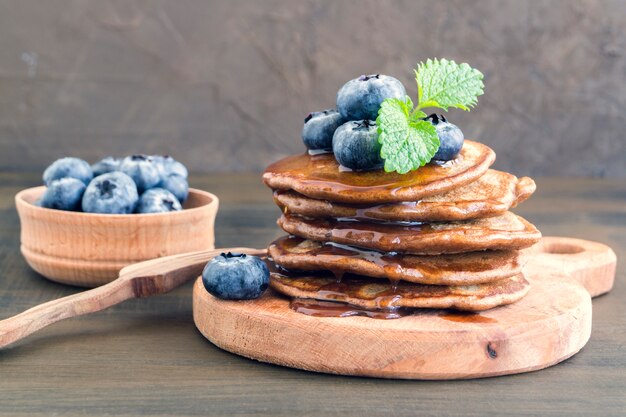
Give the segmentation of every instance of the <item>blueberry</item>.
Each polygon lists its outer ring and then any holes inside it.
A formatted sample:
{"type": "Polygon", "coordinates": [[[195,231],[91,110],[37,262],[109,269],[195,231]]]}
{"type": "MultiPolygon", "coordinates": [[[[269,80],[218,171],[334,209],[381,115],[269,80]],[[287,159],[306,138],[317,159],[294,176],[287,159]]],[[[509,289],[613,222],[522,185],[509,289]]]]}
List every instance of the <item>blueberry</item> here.
{"type": "Polygon", "coordinates": [[[72,157],[65,157],[55,161],[44,171],[43,178],[44,183],[48,186],[55,180],[68,177],[77,179],[81,181],[86,185],[90,182],[93,177],[93,172],[90,165],[85,161],[81,159],[72,157]]]}
{"type": "Polygon", "coordinates": [[[177,161],[168,155],[155,155],[151,157],[156,165],[161,179],[162,180],[171,175],[178,175],[184,178],[188,178],[188,171],[186,167],[181,163],[177,161]]]}
{"type": "Polygon", "coordinates": [[[125,158],[120,165],[119,170],[132,178],[135,183],[140,194],[146,190],[156,186],[161,180],[157,166],[158,164],[153,161],[151,157],[144,155],[133,155],[125,158]]]}
{"type": "Polygon", "coordinates": [[[269,286],[269,269],[263,260],[255,256],[251,256],[244,254],[234,254],[230,252],[226,254],[223,253],[210,261],[205,267],[202,274],[202,279],[204,286],[209,293],[218,298],[233,300],[245,300],[259,298],[269,286]]]}
{"type": "Polygon", "coordinates": [[[93,179],[86,188],[82,201],[82,208],[84,212],[97,213],[120,214],[125,214],[132,213],[138,200],[138,194],[136,185],[131,177],[121,172],[111,172],[99,176],[93,179]]]}
{"type": "Polygon", "coordinates": [[[462,149],[464,141],[464,136],[461,130],[455,125],[448,122],[446,118],[442,115],[431,114],[425,119],[430,121],[435,126],[440,142],[440,146],[433,158],[434,160],[445,161],[454,159],[462,149]]]}
{"type": "Polygon", "coordinates": [[[378,169],[382,167],[384,163],[380,155],[381,146],[378,140],[378,135],[376,122],[368,120],[362,120],[348,122],[338,128],[333,137],[333,150],[335,157],[339,163],[345,167],[355,170],[365,170],[378,169]]]}
{"type": "Polygon", "coordinates": [[[186,179],[187,177],[188,179],[188,170],[185,165],[178,161],[174,160],[169,164],[169,175],[177,175],[181,176],[186,179]]]}
{"type": "Polygon", "coordinates": [[[160,188],[153,188],[146,191],[140,196],[135,212],[140,213],[161,213],[165,212],[178,211],[182,210],[182,206],[176,197],[170,191],[160,188]]]}
{"type": "Polygon", "coordinates": [[[346,120],[361,120],[363,119],[376,120],[381,103],[387,98],[403,98],[407,95],[405,89],[401,82],[395,78],[385,75],[376,74],[372,75],[363,75],[344,84],[337,94],[337,109],[341,115],[346,120]]]}
{"type": "Polygon", "coordinates": [[[178,200],[182,204],[187,199],[189,186],[187,180],[183,177],[179,175],[173,174],[162,179],[158,186],[159,187],[167,190],[173,194],[178,200]]]}
{"type": "Polygon", "coordinates": [[[312,112],[305,118],[302,133],[302,138],[305,145],[308,149],[315,150],[332,150],[332,141],[333,135],[336,129],[346,121],[341,116],[335,109],[328,109],[320,112],[312,112]]]}
{"type": "Polygon", "coordinates": [[[91,166],[93,171],[93,176],[98,176],[106,173],[115,171],[119,170],[119,167],[121,163],[120,159],[109,156],[99,161],[91,166]]]}
{"type": "Polygon", "coordinates": [[[40,206],[53,209],[72,211],[81,211],[81,206],[82,198],[86,188],[85,184],[79,179],[67,177],[52,181],[47,188],[40,201],[40,206]]]}

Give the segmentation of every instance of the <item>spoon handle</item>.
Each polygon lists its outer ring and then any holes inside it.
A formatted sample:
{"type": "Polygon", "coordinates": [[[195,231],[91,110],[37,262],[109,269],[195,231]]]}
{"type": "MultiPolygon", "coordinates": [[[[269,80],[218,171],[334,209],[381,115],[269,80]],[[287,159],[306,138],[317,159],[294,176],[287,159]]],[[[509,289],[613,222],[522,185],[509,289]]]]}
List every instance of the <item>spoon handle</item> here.
{"type": "Polygon", "coordinates": [[[10,318],[0,321],[0,349],[60,320],[102,310],[126,300],[134,297],[132,286],[131,282],[118,279],[99,287],[38,305],[10,318]]]}
{"type": "Polygon", "coordinates": [[[103,310],[107,308],[132,298],[146,297],[167,292],[187,281],[198,276],[207,262],[222,252],[233,252],[246,253],[252,255],[263,255],[266,251],[250,248],[223,248],[212,250],[181,254],[150,260],[127,266],[121,270],[118,279],[102,286],[41,304],[12,317],[0,321],[0,348],[22,339],[43,328],[58,321],[103,310]]]}

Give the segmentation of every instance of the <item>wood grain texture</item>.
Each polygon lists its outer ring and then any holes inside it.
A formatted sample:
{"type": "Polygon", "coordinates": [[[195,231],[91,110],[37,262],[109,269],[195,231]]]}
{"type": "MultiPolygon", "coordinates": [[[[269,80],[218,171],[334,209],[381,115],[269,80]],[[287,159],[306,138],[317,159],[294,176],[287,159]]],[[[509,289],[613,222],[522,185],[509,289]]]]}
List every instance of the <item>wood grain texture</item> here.
{"type": "Polygon", "coordinates": [[[616,257],[615,252],[604,244],[572,238],[544,238],[540,243],[527,250],[531,261],[526,267],[532,274],[537,275],[563,274],[580,284],[588,291],[591,297],[596,297],[610,291],[613,287],[616,268],[616,257]]]}
{"type": "Polygon", "coordinates": [[[406,379],[455,379],[478,378],[527,372],[551,366],[577,353],[588,341],[591,331],[592,300],[584,284],[591,283],[592,288],[612,288],[615,269],[615,253],[605,245],[581,240],[552,237],[535,249],[524,269],[524,275],[532,285],[528,295],[516,303],[471,315],[433,310],[421,310],[413,315],[394,320],[375,320],[361,317],[329,318],[312,317],[292,311],[289,306],[289,299],[272,292],[258,300],[246,302],[232,302],[219,300],[207,293],[199,278],[194,287],[194,321],[201,333],[217,346],[240,355],[266,362],[313,371],[337,374],[406,379]],[[568,256],[572,260],[566,268],[563,256],[568,256]]]}
{"type": "Polygon", "coordinates": [[[448,116],[470,138],[479,138],[499,153],[496,167],[518,174],[625,177],[623,110],[626,106],[626,16],[624,0],[437,0],[346,0],[342,1],[242,0],[152,0],[148,1],[98,0],[2,0],[0,10],[0,168],[41,172],[54,158],[72,154],[94,161],[108,154],[123,155],[140,152],[173,154],[198,172],[261,170],[279,157],[304,150],[299,137],[304,117],[310,112],[335,106],[335,94],[343,83],[362,74],[381,72],[399,77],[415,101],[416,89],[412,70],[417,62],[432,57],[445,57],[468,63],[485,73],[485,94],[471,113],[453,109],[448,116]],[[567,163],[555,163],[556,156],[567,163]]]}
{"type": "MultiPolygon", "coordinates": [[[[547,235],[564,235],[602,242],[612,247],[618,256],[617,275],[613,291],[593,300],[592,337],[580,352],[563,363],[538,372],[468,381],[406,381],[334,376],[263,364],[231,354],[212,345],[196,330],[192,318],[191,281],[162,296],[125,302],[104,311],[57,323],[0,352],[0,415],[7,416],[140,416],[260,415],[286,417],[301,415],[330,416],[483,416],[623,416],[626,405],[626,354],[626,310],[622,307],[626,294],[626,198],[626,185],[623,181],[537,178],[538,192],[515,211],[537,225],[547,235]]],[[[235,174],[206,176],[191,175],[192,186],[218,194],[221,206],[216,223],[216,246],[264,247],[283,234],[274,222],[280,213],[258,175],[235,174]]],[[[12,197],[20,190],[40,183],[40,171],[29,174],[0,174],[0,317],[7,318],[43,302],[77,293],[79,289],[50,282],[31,270],[19,253],[19,224],[12,197]]]]}
{"type": "Polygon", "coordinates": [[[70,285],[92,287],[108,283],[117,278],[120,270],[130,264],[165,256],[214,249],[214,224],[220,200],[214,195],[201,190],[191,189],[183,210],[173,213],[114,215],[70,212],[42,208],[32,204],[44,194],[45,186],[21,190],[15,197],[16,207],[20,216],[21,232],[21,252],[31,267],[37,272],[51,280],[70,285]]]}

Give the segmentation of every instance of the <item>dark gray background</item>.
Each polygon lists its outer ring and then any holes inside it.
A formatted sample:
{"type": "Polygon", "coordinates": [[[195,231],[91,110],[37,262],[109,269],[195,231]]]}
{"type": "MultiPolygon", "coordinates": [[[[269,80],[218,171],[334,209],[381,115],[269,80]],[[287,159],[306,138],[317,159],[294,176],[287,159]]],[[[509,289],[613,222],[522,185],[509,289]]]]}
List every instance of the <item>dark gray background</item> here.
{"type": "Polygon", "coordinates": [[[100,0],[1,0],[0,5],[0,170],[41,170],[54,158],[72,154],[92,160],[109,154],[120,155],[137,152],[172,154],[198,172],[259,170],[278,157],[303,150],[299,137],[303,117],[310,111],[333,106],[337,89],[346,81],[363,73],[381,72],[401,78],[414,98],[416,89],[411,71],[417,61],[436,56],[468,62],[485,74],[486,92],[473,112],[452,111],[449,116],[467,135],[491,145],[498,154],[497,167],[526,175],[566,175],[626,177],[626,81],[626,2],[617,0],[491,1],[316,1],[100,0]]]}

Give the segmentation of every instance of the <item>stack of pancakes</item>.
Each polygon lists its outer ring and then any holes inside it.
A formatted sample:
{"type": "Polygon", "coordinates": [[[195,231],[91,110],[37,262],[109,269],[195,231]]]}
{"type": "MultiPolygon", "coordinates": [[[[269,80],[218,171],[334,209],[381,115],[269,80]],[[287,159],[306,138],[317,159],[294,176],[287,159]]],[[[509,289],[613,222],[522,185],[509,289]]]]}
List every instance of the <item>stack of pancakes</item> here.
{"type": "Polygon", "coordinates": [[[353,172],[340,167],[332,154],[305,154],[288,157],[269,166],[263,176],[264,182],[274,190],[274,199],[283,212],[277,223],[289,234],[271,244],[268,251],[273,264],[270,285],[275,291],[300,299],[340,302],[366,309],[423,308],[449,308],[471,311],[483,310],[517,301],[529,291],[529,284],[522,275],[522,250],[539,241],[541,234],[533,225],[508,210],[528,198],[535,190],[534,180],[491,169],[496,154],[484,144],[466,140],[457,159],[443,163],[432,163],[404,175],[381,171],[353,172]]]}

